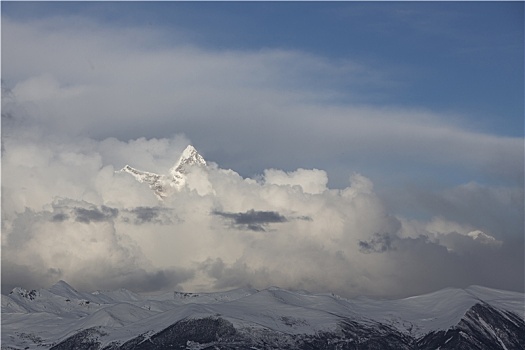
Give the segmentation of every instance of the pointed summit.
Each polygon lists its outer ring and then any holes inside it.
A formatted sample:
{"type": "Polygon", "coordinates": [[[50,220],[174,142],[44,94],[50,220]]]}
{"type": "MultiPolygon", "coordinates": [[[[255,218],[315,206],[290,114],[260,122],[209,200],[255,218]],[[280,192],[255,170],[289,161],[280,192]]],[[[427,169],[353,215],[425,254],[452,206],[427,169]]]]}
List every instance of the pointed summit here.
{"type": "Polygon", "coordinates": [[[158,199],[162,200],[169,196],[173,191],[180,191],[186,184],[187,176],[189,172],[189,168],[195,165],[203,167],[208,166],[204,159],[192,145],[188,145],[182,153],[180,157],[173,167],[169,171],[169,175],[161,175],[154,173],[138,170],[128,165],[127,165],[116,173],[129,173],[138,181],[142,183],[147,183],[154,192],[158,199]]]}
{"type": "Polygon", "coordinates": [[[188,145],[181,155],[179,159],[175,164],[170,170],[170,174],[177,178],[181,174],[185,174],[186,170],[185,167],[193,165],[206,166],[207,164],[204,159],[192,145],[188,145]]]}

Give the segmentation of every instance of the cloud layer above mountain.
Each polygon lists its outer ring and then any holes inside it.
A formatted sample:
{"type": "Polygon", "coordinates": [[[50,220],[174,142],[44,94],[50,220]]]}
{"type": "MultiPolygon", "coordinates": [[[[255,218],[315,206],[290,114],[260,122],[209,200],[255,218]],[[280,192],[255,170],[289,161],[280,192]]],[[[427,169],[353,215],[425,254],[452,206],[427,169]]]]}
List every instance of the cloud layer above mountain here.
{"type": "Polygon", "coordinates": [[[523,291],[523,139],[473,130],[466,118],[414,108],[370,104],[372,97],[396,88],[387,66],[382,68],[348,60],[337,60],[294,50],[274,49],[248,50],[210,50],[170,36],[159,30],[102,24],[82,17],[59,18],[25,21],[2,16],[2,64],[4,81],[2,100],[2,288],[48,286],[60,279],[86,290],[124,287],[138,291],[173,289],[200,291],[233,288],[248,285],[261,288],[271,285],[314,291],[329,291],[344,295],[406,296],[449,286],[483,285],[523,291]],[[188,143],[200,150],[211,166],[191,170],[186,188],[160,202],[149,188],[127,174],[114,172],[127,164],[139,169],[166,175],[188,143]]]}
{"type": "MultiPolygon", "coordinates": [[[[122,287],[143,291],[164,289],[207,290],[225,289],[248,285],[261,288],[271,285],[316,291],[331,291],[347,296],[360,294],[385,296],[414,294],[450,285],[464,286],[471,284],[495,285],[519,290],[522,276],[520,239],[499,240],[469,225],[437,218],[426,222],[406,219],[389,214],[369,179],[357,173],[350,176],[348,187],[339,190],[326,188],[327,174],[321,170],[300,169],[291,172],[269,169],[257,179],[244,178],[232,170],[225,170],[213,163],[207,168],[190,168],[186,187],[161,201],[145,183],[140,183],[128,174],[118,172],[108,161],[129,159],[142,166],[157,161],[162,164],[176,161],[187,140],[181,136],[170,139],[142,139],[129,141],[81,139],[74,143],[54,142],[42,135],[21,133],[17,136],[4,139],[3,172],[3,194],[2,275],[4,288],[27,284],[47,286],[61,278],[82,289],[104,289],[122,287]]],[[[500,193],[503,202],[517,200],[509,194],[500,193]]]]}

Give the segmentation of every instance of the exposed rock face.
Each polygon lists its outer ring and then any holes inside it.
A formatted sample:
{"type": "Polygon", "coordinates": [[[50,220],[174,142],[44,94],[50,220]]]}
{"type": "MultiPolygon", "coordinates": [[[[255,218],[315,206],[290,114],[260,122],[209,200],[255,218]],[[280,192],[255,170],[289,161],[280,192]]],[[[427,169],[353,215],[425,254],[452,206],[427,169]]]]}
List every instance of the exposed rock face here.
{"type": "Polygon", "coordinates": [[[418,342],[421,349],[457,349],[461,350],[474,349],[492,349],[496,350],[515,349],[525,349],[525,322],[512,312],[497,309],[485,303],[480,303],[473,306],[465,315],[458,324],[450,329],[430,333],[424,337],[418,342]]]}

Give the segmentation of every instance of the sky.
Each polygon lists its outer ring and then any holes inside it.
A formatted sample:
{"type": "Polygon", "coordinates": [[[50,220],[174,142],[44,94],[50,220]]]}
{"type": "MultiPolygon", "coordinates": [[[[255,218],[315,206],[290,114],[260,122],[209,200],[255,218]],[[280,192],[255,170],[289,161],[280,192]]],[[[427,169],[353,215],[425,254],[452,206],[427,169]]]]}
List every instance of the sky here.
{"type": "Polygon", "coordinates": [[[20,285],[25,288],[48,287],[62,278],[79,290],[127,288],[140,293],[164,290],[211,291],[250,286],[256,288],[276,287],[335,293],[345,296],[404,297],[448,287],[466,287],[473,284],[524,292],[524,3],[515,2],[2,2],[1,43],[2,113],[2,293],[20,285]],[[117,171],[127,164],[141,170],[166,175],[189,143],[207,160],[208,168],[191,168],[186,188],[160,201],[147,185],[117,171]]]}

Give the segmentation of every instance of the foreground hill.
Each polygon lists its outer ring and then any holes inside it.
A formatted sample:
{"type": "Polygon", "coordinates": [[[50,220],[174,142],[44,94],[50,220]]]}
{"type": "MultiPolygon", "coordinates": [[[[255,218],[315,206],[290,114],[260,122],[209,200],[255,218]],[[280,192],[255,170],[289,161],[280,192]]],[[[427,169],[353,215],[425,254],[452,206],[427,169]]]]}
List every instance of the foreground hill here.
{"type": "Polygon", "coordinates": [[[262,290],[244,289],[215,293],[187,293],[173,292],[157,295],[139,295],[126,290],[86,293],[77,291],[61,280],[49,289],[31,290],[16,288],[8,295],[2,295],[2,349],[177,349],[525,349],[524,294],[474,286],[464,289],[447,289],[424,295],[399,300],[345,299],[332,294],[315,294],[272,288],[262,290]]]}

